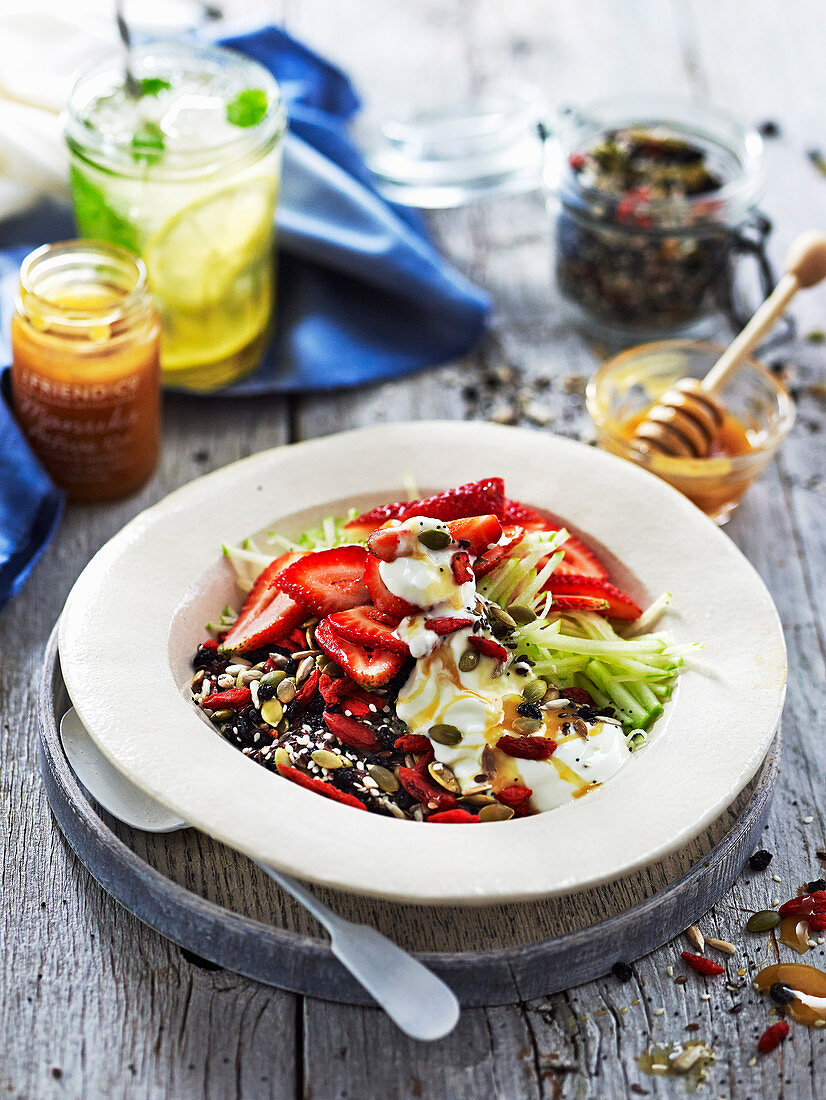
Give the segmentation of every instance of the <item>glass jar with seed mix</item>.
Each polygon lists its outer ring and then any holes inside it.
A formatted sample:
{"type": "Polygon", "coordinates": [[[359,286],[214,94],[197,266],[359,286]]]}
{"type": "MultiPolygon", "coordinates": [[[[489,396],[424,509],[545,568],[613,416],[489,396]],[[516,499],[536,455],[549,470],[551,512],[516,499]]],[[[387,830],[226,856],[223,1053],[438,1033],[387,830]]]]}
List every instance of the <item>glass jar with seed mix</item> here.
{"type": "Polygon", "coordinates": [[[771,278],[761,245],[769,226],[754,208],[763,180],[763,146],[759,134],[719,112],[690,103],[641,97],[603,100],[567,117],[547,146],[545,182],[555,226],[555,269],[559,290],[579,321],[601,338],[634,340],[701,331],[720,308],[733,312],[735,260],[742,251],[757,252],[765,289],[769,291],[771,278]]]}
{"type": "Polygon", "coordinates": [[[27,257],[21,268],[16,314],[12,320],[12,392],[15,411],[31,445],[54,481],[75,501],[96,501],[120,497],[138,488],[150,476],[157,462],[160,437],[160,325],[147,288],[144,264],[123,249],[101,242],[72,241],[42,247],[27,257]]]}
{"type": "Polygon", "coordinates": [[[71,187],[79,233],[120,244],[143,257],[162,318],[162,366],[166,382],[199,391],[221,387],[254,368],[262,351],[273,309],[272,243],[285,119],[277,84],[265,69],[234,51],[179,43],[158,43],[137,48],[132,59],[140,94],[132,95],[125,89],[122,54],[113,52],[78,76],[67,109],[66,136],[70,152],[71,187]]]}

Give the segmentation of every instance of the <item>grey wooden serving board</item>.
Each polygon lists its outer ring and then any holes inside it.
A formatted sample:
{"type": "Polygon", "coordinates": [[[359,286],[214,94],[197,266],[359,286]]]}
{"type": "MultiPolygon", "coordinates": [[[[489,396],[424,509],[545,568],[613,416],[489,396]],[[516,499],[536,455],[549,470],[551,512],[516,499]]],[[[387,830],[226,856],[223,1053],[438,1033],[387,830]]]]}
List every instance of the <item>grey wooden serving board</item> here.
{"type": "MultiPolygon", "coordinates": [[[[315,887],[320,898],[347,918],[369,922],[415,953],[451,985],[464,1006],[509,1004],[557,992],[605,974],[617,960],[632,961],[658,947],[704,914],[726,891],[757,844],[767,817],[780,758],[780,735],[754,780],[715,824],[673,857],[603,886],[539,903],[473,908],[397,905],[315,887]]],[[[171,834],[148,834],[122,826],[99,807],[75,778],[59,742],[59,720],[70,704],[61,674],[55,634],[45,653],[39,699],[41,773],[54,816],[77,856],[100,884],[129,911],[164,936],[210,962],[280,988],[343,1003],[370,1004],[370,998],[332,955],[327,939],[315,921],[248,860],[194,829],[171,834]]]]}

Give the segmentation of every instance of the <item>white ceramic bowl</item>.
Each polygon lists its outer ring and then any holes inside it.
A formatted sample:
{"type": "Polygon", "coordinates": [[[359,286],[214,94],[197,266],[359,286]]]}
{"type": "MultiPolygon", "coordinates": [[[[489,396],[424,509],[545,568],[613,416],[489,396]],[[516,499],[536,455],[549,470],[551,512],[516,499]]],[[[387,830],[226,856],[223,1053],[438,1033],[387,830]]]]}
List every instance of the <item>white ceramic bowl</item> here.
{"type": "Polygon", "coordinates": [[[138,516],[100,550],[76,582],[62,615],[59,643],[63,674],[77,713],[101,749],[133,782],[203,831],[252,856],[301,877],[345,890],[409,902],[478,904],[539,898],[605,882],[674,852],[716,818],[754,776],[777,728],[785,691],[786,668],[783,635],[771,598],[753,568],[715,525],[667,484],[630,463],[580,444],[544,433],[471,422],[420,422],[372,427],[261,453],[196,480],[138,516]],[[474,827],[430,825],[357,812],[303,790],[251,761],[219,736],[187,699],[191,657],[207,623],[226,602],[237,602],[231,571],[219,548],[276,526],[290,534],[325,516],[398,498],[409,474],[424,494],[485,476],[503,475],[508,495],[558,515],[617,563],[619,580],[639,596],[671,591],[674,602],[663,623],[678,642],[703,641],[702,669],[685,671],[674,697],[644,750],[633,755],[620,773],[586,798],[530,818],[474,827]]]}

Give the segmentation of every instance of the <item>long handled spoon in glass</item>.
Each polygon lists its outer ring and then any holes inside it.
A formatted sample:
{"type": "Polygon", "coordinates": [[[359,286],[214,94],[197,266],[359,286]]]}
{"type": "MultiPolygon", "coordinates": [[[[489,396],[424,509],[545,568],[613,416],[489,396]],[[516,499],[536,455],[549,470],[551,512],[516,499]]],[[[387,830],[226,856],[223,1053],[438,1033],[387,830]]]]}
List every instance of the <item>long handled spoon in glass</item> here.
{"type": "MultiPolygon", "coordinates": [[[[343,919],[323,904],[311,893],[290,876],[258,863],[261,869],[314,916],[330,934],[332,952],[402,1031],[416,1039],[430,1041],[444,1037],[455,1027],[459,1016],[459,1003],[450,988],[422,964],[372,927],[343,919]]],[[[117,771],[97,747],[74,711],[70,709],[62,719],[60,729],[64,751],[77,777],[98,803],[114,816],[129,826],[149,832],[169,832],[189,827],[184,821],[143,792],[117,771]]]]}

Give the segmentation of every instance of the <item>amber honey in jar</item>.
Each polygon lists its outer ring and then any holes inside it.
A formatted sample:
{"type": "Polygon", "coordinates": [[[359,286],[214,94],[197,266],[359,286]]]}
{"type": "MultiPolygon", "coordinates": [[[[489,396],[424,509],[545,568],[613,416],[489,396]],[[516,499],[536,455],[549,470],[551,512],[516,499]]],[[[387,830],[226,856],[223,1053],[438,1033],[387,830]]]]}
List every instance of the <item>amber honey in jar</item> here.
{"type": "Polygon", "coordinates": [[[37,249],[22,262],[16,313],[12,321],[12,391],[15,413],[35,453],[56,484],[65,490],[70,500],[90,502],[118,498],[138,489],[149,477],[157,464],[160,441],[160,410],[159,321],[147,288],[146,273],[141,261],[121,247],[94,241],[68,241],[37,249]]]}

